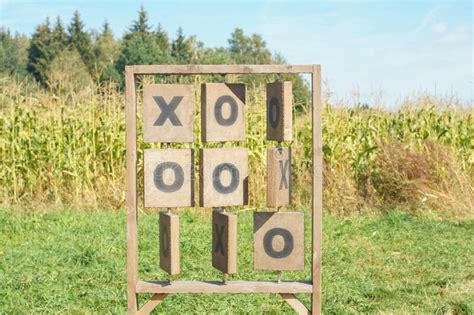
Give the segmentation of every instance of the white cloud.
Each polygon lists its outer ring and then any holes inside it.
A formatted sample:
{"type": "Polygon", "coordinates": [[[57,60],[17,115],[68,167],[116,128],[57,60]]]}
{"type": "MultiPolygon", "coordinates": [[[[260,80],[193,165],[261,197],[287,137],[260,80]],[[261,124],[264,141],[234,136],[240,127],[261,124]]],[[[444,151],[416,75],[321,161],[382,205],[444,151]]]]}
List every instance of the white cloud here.
{"type": "Polygon", "coordinates": [[[439,23],[435,24],[432,28],[434,32],[438,33],[442,33],[446,32],[447,28],[446,24],[442,23],[439,23]]]}
{"type": "Polygon", "coordinates": [[[437,39],[436,40],[435,42],[441,44],[464,44],[468,43],[472,41],[472,28],[468,26],[460,25],[462,26],[458,26],[452,30],[451,31],[443,32],[443,35],[437,39]]]}
{"type": "Polygon", "coordinates": [[[439,4],[431,8],[423,18],[421,22],[418,26],[414,31],[413,33],[418,33],[430,26],[433,22],[439,14],[438,15],[439,11],[443,8],[443,5],[439,4]]]}

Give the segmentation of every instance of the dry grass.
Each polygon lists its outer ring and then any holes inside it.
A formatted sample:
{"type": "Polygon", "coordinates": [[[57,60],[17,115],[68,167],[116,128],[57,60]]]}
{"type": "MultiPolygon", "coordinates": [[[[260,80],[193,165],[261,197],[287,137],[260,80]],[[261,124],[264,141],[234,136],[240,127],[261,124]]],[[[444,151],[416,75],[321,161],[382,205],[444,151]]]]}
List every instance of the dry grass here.
{"type": "MultiPolygon", "coordinates": [[[[382,211],[395,207],[413,212],[432,212],[442,217],[473,218],[474,199],[474,176],[473,165],[474,117],[472,109],[461,109],[455,101],[421,97],[398,110],[351,108],[325,104],[323,120],[324,149],[324,201],[325,211],[340,215],[365,212],[382,211]]],[[[11,78],[3,77],[0,82],[0,197],[4,204],[31,207],[72,205],[87,208],[121,208],[124,202],[125,136],[123,97],[113,86],[103,87],[55,95],[29,82],[14,82],[11,78]]],[[[249,86],[246,146],[250,149],[250,208],[265,208],[265,149],[275,144],[265,141],[265,125],[264,86],[249,86]]],[[[289,208],[307,207],[310,203],[311,161],[311,142],[310,115],[295,112],[295,137],[291,143],[293,162],[293,203],[289,208]]],[[[197,95],[195,127],[197,140],[190,146],[195,149],[218,146],[199,142],[199,95],[197,95]]],[[[149,147],[139,139],[139,150],[149,147]]],[[[199,85],[202,78],[196,77],[191,81],[199,85]]],[[[238,81],[240,77],[230,77],[230,81],[238,81]]],[[[139,170],[143,163],[139,158],[139,170]]],[[[225,144],[232,147],[239,144],[225,144]]]]}

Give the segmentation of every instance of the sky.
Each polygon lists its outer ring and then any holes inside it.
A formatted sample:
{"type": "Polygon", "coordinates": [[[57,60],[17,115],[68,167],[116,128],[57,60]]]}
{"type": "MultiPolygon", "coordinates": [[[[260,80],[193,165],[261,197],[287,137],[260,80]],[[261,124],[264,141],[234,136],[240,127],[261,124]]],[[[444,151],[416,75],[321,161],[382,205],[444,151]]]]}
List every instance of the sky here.
{"type": "Polygon", "coordinates": [[[471,1],[436,1],[426,0],[410,1],[406,0],[390,1],[234,1],[190,1],[60,0],[16,0],[0,0],[0,25],[23,34],[31,34],[36,26],[49,16],[53,19],[59,15],[64,21],[69,22],[75,9],[79,11],[88,28],[99,29],[106,18],[116,36],[120,38],[136,17],[141,4],[149,12],[149,22],[155,26],[160,23],[173,39],[178,27],[182,27],[186,35],[194,35],[209,47],[226,46],[231,32],[237,27],[243,28],[245,34],[259,33],[271,51],[283,55],[289,64],[321,64],[323,78],[326,90],[331,92],[333,100],[366,103],[373,106],[382,99],[385,106],[394,107],[407,97],[425,93],[445,97],[456,96],[472,107],[474,82],[473,67],[473,6],[471,1]]]}

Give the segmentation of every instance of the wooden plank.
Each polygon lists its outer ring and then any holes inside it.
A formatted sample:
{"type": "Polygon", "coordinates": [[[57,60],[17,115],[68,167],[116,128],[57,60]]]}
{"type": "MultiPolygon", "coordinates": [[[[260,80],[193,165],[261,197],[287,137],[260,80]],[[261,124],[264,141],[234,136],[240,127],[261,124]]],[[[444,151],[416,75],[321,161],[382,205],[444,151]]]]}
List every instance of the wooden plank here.
{"type": "Polygon", "coordinates": [[[254,212],[254,268],[258,270],[304,270],[304,214],[300,212],[254,212]]]}
{"type": "Polygon", "coordinates": [[[174,84],[152,84],[143,86],[143,138],[144,142],[193,142],[194,96],[194,85],[174,84]]]}
{"type": "Polygon", "coordinates": [[[214,207],[244,205],[248,202],[248,152],[246,148],[219,148],[217,149],[200,149],[200,205],[203,207],[214,207]]]}
{"type": "Polygon", "coordinates": [[[164,300],[167,296],[167,294],[154,294],[150,300],[139,310],[137,314],[140,315],[147,315],[151,313],[156,306],[164,300]]]}
{"type": "Polygon", "coordinates": [[[311,314],[304,304],[299,301],[294,295],[295,294],[281,293],[280,294],[285,301],[300,315],[306,315],[311,314]]]}
{"type": "Polygon", "coordinates": [[[282,141],[292,141],[292,108],[293,104],[292,81],[287,81],[285,82],[276,82],[267,84],[266,89],[267,119],[267,140],[282,141]]]}
{"type": "Polygon", "coordinates": [[[237,272],[237,216],[232,214],[226,213],[220,210],[214,210],[212,216],[212,263],[213,267],[227,274],[233,274],[237,272]]]}
{"type": "Polygon", "coordinates": [[[136,289],[138,293],[165,293],[169,294],[174,293],[232,293],[230,294],[244,293],[312,293],[312,284],[308,281],[283,281],[280,283],[268,281],[229,281],[225,284],[221,281],[174,281],[171,283],[164,281],[139,281],[137,284],[136,289]]]}
{"type": "Polygon", "coordinates": [[[323,153],[322,148],[323,144],[322,131],[322,115],[321,92],[321,69],[319,65],[313,66],[312,83],[312,98],[313,102],[312,111],[312,162],[313,166],[312,183],[313,188],[312,193],[312,255],[312,281],[313,285],[312,300],[312,314],[321,314],[321,304],[322,300],[321,291],[321,279],[322,237],[322,221],[323,211],[322,207],[323,187],[323,153]]]}
{"type": "Polygon", "coordinates": [[[291,149],[286,147],[278,147],[276,148],[268,148],[267,151],[267,207],[280,207],[291,203],[291,149]]]}
{"type": "Polygon", "coordinates": [[[171,275],[176,275],[180,273],[180,246],[179,223],[179,216],[168,212],[160,212],[159,217],[159,223],[160,229],[159,238],[160,260],[160,267],[171,275]]]}
{"type": "Polygon", "coordinates": [[[201,122],[202,130],[201,135],[202,141],[241,141],[245,140],[245,107],[246,89],[245,84],[231,83],[206,83],[201,85],[201,122]]]}
{"type": "Polygon", "coordinates": [[[133,65],[133,72],[136,74],[228,74],[247,74],[292,73],[312,73],[313,69],[313,65],[133,65]]]}
{"type": "Polygon", "coordinates": [[[146,208],[153,207],[185,207],[194,206],[194,150],[190,149],[144,149],[144,205],[146,208]]]}
{"type": "Polygon", "coordinates": [[[137,151],[136,138],[137,134],[136,125],[136,105],[135,80],[132,68],[126,67],[125,72],[126,94],[126,162],[126,207],[127,215],[126,219],[127,231],[127,290],[128,314],[135,314],[138,309],[137,295],[135,289],[138,278],[138,245],[137,222],[137,151]]]}

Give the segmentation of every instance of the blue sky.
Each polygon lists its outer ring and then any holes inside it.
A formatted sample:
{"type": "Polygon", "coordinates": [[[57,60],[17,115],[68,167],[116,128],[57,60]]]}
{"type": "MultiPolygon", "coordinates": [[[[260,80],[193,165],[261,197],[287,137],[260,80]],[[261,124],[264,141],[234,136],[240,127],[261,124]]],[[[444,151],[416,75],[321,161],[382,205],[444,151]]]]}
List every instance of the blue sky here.
{"type": "Polygon", "coordinates": [[[136,16],[141,4],[149,13],[150,21],[155,27],[158,22],[174,37],[177,27],[182,26],[186,35],[195,35],[208,46],[225,46],[232,30],[237,27],[242,27],[247,34],[261,33],[271,51],[280,53],[292,64],[318,63],[322,65],[323,75],[329,89],[334,93],[333,99],[354,101],[359,94],[360,101],[372,104],[381,96],[387,106],[393,106],[405,97],[423,92],[445,96],[455,95],[472,105],[474,80],[473,73],[473,9],[471,1],[238,1],[104,1],[52,0],[46,1],[0,0],[0,24],[14,31],[31,34],[35,26],[49,16],[53,18],[59,14],[68,23],[74,10],[78,9],[88,28],[99,28],[106,17],[116,36],[121,36],[136,16]]]}

